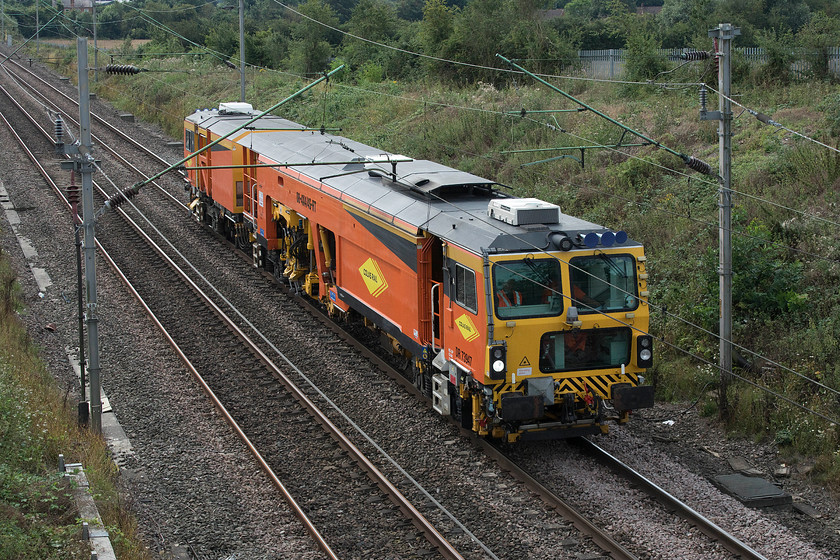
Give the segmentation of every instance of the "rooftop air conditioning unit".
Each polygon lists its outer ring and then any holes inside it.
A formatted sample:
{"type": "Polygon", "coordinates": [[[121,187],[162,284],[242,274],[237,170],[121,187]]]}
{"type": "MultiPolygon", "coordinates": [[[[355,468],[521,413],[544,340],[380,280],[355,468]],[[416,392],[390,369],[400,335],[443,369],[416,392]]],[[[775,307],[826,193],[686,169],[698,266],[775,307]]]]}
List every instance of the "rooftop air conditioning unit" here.
{"type": "Polygon", "coordinates": [[[253,112],[253,107],[250,103],[240,102],[228,102],[226,103],[220,103],[219,108],[219,114],[249,114],[253,112]]]}
{"type": "Polygon", "coordinates": [[[519,199],[515,198],[507,199],[492,199],[488,205],[488,216],[515,226],[533,224],[555,224],[560,222],[560,207],[534,198],[519,199]]]}

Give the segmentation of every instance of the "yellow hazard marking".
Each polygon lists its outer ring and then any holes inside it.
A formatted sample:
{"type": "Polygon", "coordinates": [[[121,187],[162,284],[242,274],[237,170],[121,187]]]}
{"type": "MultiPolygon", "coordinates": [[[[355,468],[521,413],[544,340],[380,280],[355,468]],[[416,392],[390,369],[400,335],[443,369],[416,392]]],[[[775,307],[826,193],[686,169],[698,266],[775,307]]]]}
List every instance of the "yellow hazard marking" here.
{"type": "Polygon", "coordinates": [[[377,262],[370,258],[359,268],[362,277],[370,293],[373,297],[377,297],[383,293],[388,288],[388,284],[377,262]]]}
{"type": "Polygon", "coordinates": [[[463,313],[461,316],[456,319],[456,324],[462,335],[466,341],[470,342],[476,339],[479,335],[478,330],[469,316],[463,313]]]}
{"type": "Polygon", "coordinates": [[[523,358],[519,365],[521,367],[528,366],[532,365],[530,363],[526,355],[526,357],[523,357],[523,358]]]}

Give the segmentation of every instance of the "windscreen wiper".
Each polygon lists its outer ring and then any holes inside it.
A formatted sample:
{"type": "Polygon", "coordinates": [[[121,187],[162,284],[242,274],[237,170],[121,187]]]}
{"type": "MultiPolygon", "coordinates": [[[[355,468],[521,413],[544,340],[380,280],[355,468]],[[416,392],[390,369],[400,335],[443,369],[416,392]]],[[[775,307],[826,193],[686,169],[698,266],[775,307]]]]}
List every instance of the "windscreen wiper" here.
{"type": "Polygon", "coordinates": [[[602,252],[597,255],[608,264],[609,267],[621,277],[626,279],[628,276],[626,272],[619,266],[615,262],[610,256],[602,252]]]}

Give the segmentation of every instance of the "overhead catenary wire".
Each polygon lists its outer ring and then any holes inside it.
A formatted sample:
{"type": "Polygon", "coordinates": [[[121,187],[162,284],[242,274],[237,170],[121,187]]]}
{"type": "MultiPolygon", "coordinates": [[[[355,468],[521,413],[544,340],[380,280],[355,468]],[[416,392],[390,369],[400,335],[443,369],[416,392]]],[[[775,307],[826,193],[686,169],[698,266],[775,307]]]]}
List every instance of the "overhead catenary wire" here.
{"type": "MultiPolygon", "coordinates": [[[[840,227],[840,223],[829,220],[815,214],[795,209],[773,201],[734,189],[729,188],[732,193],[743,196],[793,212],[833,225],[840,227]]],[[[604,146],[604,148],[662,169],[674,174],[688,177],[692,176],[674,169],[609,146],[604,146]]],[[[386,93],[373,91],[345,84],[338,84],[339,87],[353,89],[370,93],[418,102],[418,100],[386,93]]],[[[494,113],[501,113],[497,111],[472,108],[425,100],[423,103],[464,110],[480,111],[494,113]]],[[[293,12],[330,29],[345,33],[339,29],[326,25],[287,6],[276,0],[272,0],[293,12]]],[[[293,73],[281,71],[251,64],[255,68],[274,72],[284,75],[289,75],[301,78],[301,76],[293,73]]],[[[617,83],[644,85],[650,85],[650,82],[632,82],[613,80],[594,80],[617,83]]],[[[541,74],[533,74],[545,78],[574,79],[576,77],[541,74]]],[[[563,128],[562,132],[581,140],[593,142],[592,140],[572,133],[563,128]]],[[[393,48],[388,45],[370,40],[362,39],[369,43],[386,48],[393,48]]],[[[441,61],[459,65],[467,64],[456,61],[431,57],[441,61]]],[[[705,84],[699,82],[680,84],[685,85],[701,86],[705,84]]],[[[429,56],[399,49],[403,52],[420,56],[429,56]]],[[[717,184],[696,177],[695,180],[713,184],[717,184]]],[[[221,58],[225,55],[207,49],[221,58]]],[[[545,126],[552,126],[546,123],[539,123],[545,126]]],[[[494,68],[496,70],[505,71],[505,69],[494,68]]],[[[697,160],[690,162],[693,166],[697,160]]],[[[709,87],[713,92],[718,90],[709,87]]],[[[695,171],[699,169],[692,167],[695,171]]],[[[683,161],[688,165],[690,163],[683,161]]]]}
{"type": "MultiPolygon", "coordinates": [[[[416,56],[457,65],[500,71],[504,73],[505,69],[471,64],[410,51],[365,38],[342,30],[319,21],[296,10],[278,0],[273,0],[274,2],[297,15],[331,30],[374,45],[416,56]]],[[[837,151],[837,149],[792,130],[741,104],[730,98],[732,102],[746,110],[761,121],[784,129],[832,150],[837,151]]],[[[604,80],[567,76],[540,74],[533,75],[545,78],[580,79],[624,84],[645,85],[663,85],[649,82],[610,80],[604,80]]],[[[684,163],[692,169],[701,173],[709,174],[708,164],[690,156],[671,151],[676,155],[684,158],[684,163]]],[[[687,62],[707,59],[711,57],[711,53],[707,51],[692,51],[684,54],[687,62]]],[[[738,191],[730,189],[735,194],[742,194],[772,204],[777,203],[738,191]]],[[[778,206],[823,220],[823,218],[780,205],[778,206]]],[[[681,86],[704,85],[702,82],[680,83],[681,86]]],[[[653,162],[647,162],[653,165],[668,169],[653,162]]],[[[714,88],[709,87],[709,89],[718,93],[714,88]]],[[[834,222],[827,221],[835,225],[840,225],[834,222]]]]}
{"type": "MultiPolygon", "coordinates": [[[[306,19],[332,30],[371,44],[409,54],[448,63],[504,72],[506,69],[471,64],[432,56],[403,49],[368,39],[342,30],[319,21],[288,6],[277,0],[272,0],[277,4],[306,19]]],[[[709,174],[711,169],[707,164],[691,156],[687,156],[639,133],[599,112],[601,115],[629,131],[649,141],[654,145],[682,158],[686,166],[700,173],[709,174]]],[[[734,194],[742,195],[823,221],[840,226],[840,224],[812,214],[794,209],[750,194],[731,189],[734,194]]],[[[147,17],[147,20],[195,46],[203,48],[223,61],[228,60],[225,55],[191,41],[153,18],[147,17]]],[[[655,162],[614,149],[618,153],[635,158],[650,164],[680,175],[689,176],[676,170],[664,166],[655,162]]],[[[651,85],[650,82],[632,82],[616,80],[603,80],[608,82],[644,85],[651,85]]],[[[536,76],[569,79],[574,77],[542,74],[533,74],[536,76]]],[[[147,10],[131,7],[145,16],[147,10]]],[[[699,83],[685,83],[679,85],[703,85],[699,83]]],[[[711,91],[718,91],[710,87],[711,91]]],[[[567,134],[573,135],[564,129],[567,134]]],[[[735,103],[743,107],[740,103],[735,103]]]]}
{"type": "MultiPolygon", "coordinates": [[[[637,82],[641,84],[643,82],[637,82]]],[[[671,315],[675,317],[677,316],[673,315],[671,315]]],[[[493,69],[496,70],[500,70],[498,69],[493,69]]],[[[384,45],[382,46],[386,46],[388,45],[384,45]]],[[[736,377],[738,377],[737,374],[736,377]]],[[[171,31],[170,29],[169,31],[171,31]]],[[[369,42],[371,42],[370,40],[369,42]]],[[[454,62],[453,60],[452,62],[454,62]]],[[[457,63],[456,61],[455,63],[457,63]]],[[[649,85],[648,83],[647,85],[649,85]]],[[[278,1],[278,3],[279,3],[279,2],[278,1]]],[[[281,5],[282,5],[282,4],[281,3],[281,5]]],[[[399,49],[398,48],[398,50],[399,50],[399,49]]],[[[667,168],[666,167],[666,169],[667,169],[667,168]]]]}
{"type": "Polygon", "coordinates": [[[732,98],[723,94],[719,91],[709,86],[705,86],[710,90],[714,92],[728,100],[732,103],[740,107],[753,116],[760,122],[786,131],[799,137],[840,154],[840,149],[829,145],[783,125],[767,116],[767,115],[746,106],[732,98]]]}

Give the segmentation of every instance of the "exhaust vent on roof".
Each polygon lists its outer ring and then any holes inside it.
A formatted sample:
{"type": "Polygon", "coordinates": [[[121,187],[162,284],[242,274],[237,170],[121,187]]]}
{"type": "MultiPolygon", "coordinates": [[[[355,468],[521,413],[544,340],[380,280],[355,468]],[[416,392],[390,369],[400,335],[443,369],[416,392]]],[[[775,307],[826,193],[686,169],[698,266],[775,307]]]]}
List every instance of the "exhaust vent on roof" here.
{"type": "Polygon", "coordinates": [[[560,222],[560,207],[534,198],[527,198],[521,199],[513,198],[494,199],[489,202],[487,212],[490,217],[515,226],[533,224],[555,224],[560,222]]]}

